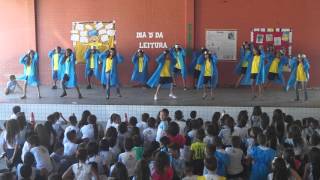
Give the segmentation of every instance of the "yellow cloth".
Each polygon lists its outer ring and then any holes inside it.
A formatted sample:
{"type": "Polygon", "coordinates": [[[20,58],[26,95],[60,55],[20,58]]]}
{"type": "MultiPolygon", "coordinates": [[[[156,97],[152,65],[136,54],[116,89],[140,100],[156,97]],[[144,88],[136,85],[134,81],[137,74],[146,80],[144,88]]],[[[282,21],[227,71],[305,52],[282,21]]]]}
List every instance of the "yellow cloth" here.
{"type": "Polygon", "coordinates": [[[208,58],[205,62],[205,69],[204,76],[212,76],[212,71],[210,58],[209,60],[208,58]]]}
{"type": "Polygon", "coordinates": [[[307,81],[306,73],[305,73],[303,64],[301,63],[300,62],[297,68],[296,81],[303,81],[303,82],[307,81]]]}
{"type": "Polygon", "coordinates": [[[253,59],[251,70],[251,73],[259,73],[259,68],[260,60],[260,56],[256,55],[255,55],[253,59]]]}
{"type": "Polygon", "coordinates": [[[246,60],[244,60],[241,65],[241,67],[248,67],[248,61],[246,60]]]}
{"type": "Polygon", "coordinates": [[[171,62],[170,59],[166,59],[164,64],[163,65],[163,66],[160,73],[160,77],[171,77],[170,70],[170,66],[171,62]]]}
{"type": "Polygon", "coordinates": [[[57,53],[56,52],[53,56],[53,70],[56,71],[58,70],[59,60],[59,54],[57,53]]]}
{"type": "Polygon", "coordinates": [[[176,63],[175,68],[180,69],[181,69],[181,65],[179,59],[179,52],[177,52],[176,61],[176,63]]]}
{"type": "Polygon", "coordinates": [[[94,59],[94,55],[92,53],[90,56],[90,69],[94,69],[95,67],[94,59]]]}
{"type": "Polygon", "coordinates": [[[196,64],[195,69],[196,70],[200,71],[201,69],[201,65],[200,64],[196,64]]]}
{"type": "Polygon", "coordinates": [[[107,58],[106,61],[106,67],[105,72],[110,72],[112,68],[113,59],[111,58],[107,58]]]}
{"type": "Polygon", "coordinates": [[[193,160],[197,160],[204,159],[205,155],[205,152],[206,144],[202,142],[195,142],[191,144],[191,150],[193,153],[192,161],[193,160]]]}
{"type": "Polygon", "coordinates": [[[143,70],[144,58],[143,57],[139,57],[138,62],[138,72],[142,72],[143,70]]]}
{"type": "Polygon", "coordinates": [[[279,58],[274,58],[274,59],[271,64],[270,67],[269,72],[274,73],[278,73],[279,68],[278,70],[278,68],[280,60],[279,58]]]}
{"type": "MultiPolygon", "coordinates": [[[[203,176],[197,176],[197,180],[205,180],[209,180],[205,178],[207,177],[203,176]]],[[[215,180],[226,180],[226,177],[221,176],[217,176],[218,179],[215,180]]]]}
{"type": "MultiPolygon", "coordinates": [[[[31,65],[27,65],[26,70],[26,76],[29,76],[31,73],[31,65]]],[[[30,64],[31,64],[31,63],[30,62],[30,64]]]]}

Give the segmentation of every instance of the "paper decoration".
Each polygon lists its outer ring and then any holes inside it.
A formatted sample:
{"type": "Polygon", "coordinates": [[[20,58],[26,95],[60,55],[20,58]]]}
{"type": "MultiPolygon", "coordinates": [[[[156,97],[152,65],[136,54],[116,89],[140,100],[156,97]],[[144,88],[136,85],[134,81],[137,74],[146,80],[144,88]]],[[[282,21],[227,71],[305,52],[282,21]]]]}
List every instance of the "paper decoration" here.
{"type": "Polygon", "coordinates": [[[266,34],[266,41],[268,42],[272,42],[273,40],[273,34],[266,34]]]}
{"type": "Polygon", "coordinates": [[[82,24],[76,24],[76,28],[75,29],[79,31],[83,31],[84,29],[84,25],[82,24]]]}
{"type": "Polygon", "coordinates": [[[281,37],[274,37],[274,45],[277,46],[281,46],[281,37]]]}
{"type": "Polygon", "coordinates": [[[260,31],[261,32],[265,32],[267,30],[265,28],[261,28],[260,31]]]}
{"type": "Polygon", "coordinates": [[[290,32],[286,32],[288,31],[284,32],[283,31],[282,37],[282,41],[286,41],[285,42],[289,41],[289,36],[290,32]]]}
{"type": "Polygon", "coordinates": [[[276,32],[280,32],[280,28],[276,28],[275,32],[276,30],[276,32]]]}
{"type": "Polygon", "coordinates": [[[260,28],[254,28],[253,31],[258,32],[260,32],[260,28]]]}
{"type": "Polygon", "coordinates": [[[78,34],[80,32],[77,30],[71,30],[71,34],[78,34]]]}
{"type": "Polygon", "coordinates": [[[95,25],[97,30],[101,30],[99,29],[103,28],[104,24],[103,26],[103,23],[100,22],[95,25]]]}
{"type": "Polygon", "coordinates": [[[88,32],[88,34],[90,37],[93,36],[97,36],[98,34],[97,30],[92,30],[88,32]]]}
{"type": "Polygon", "coordinates": [[[109,23],[104,27],[107,29],[113,29],[113,23],[109,23]]]}
{"type": "Polygon", "coordinates": [[[292,32],[290,32],[289,35],[289,43],[292,43],[292,32]]]}
{"type": "Polygon", "coordinates": [[[88,35],[88,31],[80,31],[80,36],[87,37],[88,35]]]}
{"type": "Polygon", "coordinates": [[[92,30],[93,28],[90,24],[86,24],[85,27],[87,30],[92,30]]]}
{"type": "Polygon", "coordinates": [[[88,37],[80,37],[80,42],[83,43],[88,43],[89,42],[88,37]]]}
{"type": "Polygon", "coordinates": [[[108,30],[107,33],[109,36],[114,36],[115,34],[115,30],[108,30]]]}
{"type": "Polygon", "coordinates": [[[109,40],[109,36],[107,35],[102,35],[101,38],[102,43],[103,42],[107,42],[109,40]]]}
{"type": "Polygon", "coordinates": [[[79,41],[80,36],[77,34],[72,34],[71,36],[71,40],[75,42],[75,41],[79,41]]]}
{"type": "Polygon", "coordinates": [[[267,28],[267,32],[274,32],[274,28],[267,28]]]}
{"type": "Polygon", "coordinates": [[[264,35],[262,34],[258,34],[256,37],[256,43],[258,44],[262,44],[263,43],[264,35]]]}
{"type": "Polygon", "coordinates": [[[100,35],[107,34],[107,30],[105,29],[101,29],[103,30],[99,30],[98,34],[100,35]]]}
{"type": "Polygon", "coordinates": [[[285,28],[281,29],[281,32],[290,32],[290,29],[288,28],[285,28]]]}

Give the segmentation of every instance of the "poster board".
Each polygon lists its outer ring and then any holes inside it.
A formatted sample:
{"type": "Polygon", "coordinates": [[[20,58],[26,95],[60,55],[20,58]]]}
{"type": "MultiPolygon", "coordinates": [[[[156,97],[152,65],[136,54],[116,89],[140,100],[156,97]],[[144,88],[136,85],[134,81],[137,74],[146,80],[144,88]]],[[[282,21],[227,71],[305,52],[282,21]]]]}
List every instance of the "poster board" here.
{"type": "Polygon", "coordinates": [[[207,30],[206,31],[206,47],[209,51],[214,52],[217,54],[219,60],[236,60],[237,58],[237,30],[217,29],[209,29],[207,30]]]}
{"type": "Polygon", "coordinates": [[[86,50],[92,46],[96,46],[99,51],[104,51],[115,46],[115,35],[116,31],[115,26],[115,21],[109,22],[95,21],[91,21],[93,22],[72,22],[71,39],[73,43],[73,48],[74,46],[77,62],[78,63],[83,63],[85,62],[84,57],[83,57],[86,50]]]}
{"type": "Polygon", "coordinates": [[[251,32],[251,41],[255,46],[259,46],[262,45],[266,50],[267,46],[273,45],[276,51],[283,50],[285,50],[287,56],[292,54],[292,41],[293,43],[292,34],[292,29],[290,28],[253,28],[251,32]]]}

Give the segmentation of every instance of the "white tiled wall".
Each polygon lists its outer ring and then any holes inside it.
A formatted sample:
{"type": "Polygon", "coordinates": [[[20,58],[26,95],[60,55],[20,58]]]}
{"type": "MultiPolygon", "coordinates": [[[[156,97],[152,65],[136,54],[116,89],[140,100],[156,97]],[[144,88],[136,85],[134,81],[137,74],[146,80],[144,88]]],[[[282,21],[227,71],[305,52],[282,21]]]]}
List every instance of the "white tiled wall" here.
{"type": "MultiPolygon", "coordinates": [[[[239,111],[242,110],[248,110],[250,114],[253,107],[227,107],[205,106],[153,106],[131,105],[81,105],[59,104],[19,104],[29,120],[30,113],[34,112],[36,120],[46,120],[46,117],[51,113],[57,111],[63,113],[65,117],[67,117],[74,112],[79,119],[80,119],[82,111],[86,110],[90,111],[98,117],[98,121],[105,121],[113,113],[119,113],[123,118],[126,112],[130,118],[130,116],[136,116],[139,120],[142,113],[147,112],[152,116],[156,116],[159,110],[163,108],[168,108],[173,117],[174,111],[179,109],[183,111],[185,117],[188,118],[190,111],[195,110],[198,112],[198,116],[203,118],[205,120],[211,120],[212,115],[216,110],[221,112],[224,110],[232,116],[236,118],[239,111]]],[[[320,115],[320,108],[296,108],[280,107],[286,114],[292,114],[296,119],[300,119],[304,117],[309,117],[311,116],[319,119],[320,115]]],[[[0,104],[0,121],[6,120],[10,116],[12,112],[12,107],[16,104],[0,104]]],[[[273,111],[275,108],[270,107],[266,107],[262,110],[267,113],[271,116],[273,111]]]]}

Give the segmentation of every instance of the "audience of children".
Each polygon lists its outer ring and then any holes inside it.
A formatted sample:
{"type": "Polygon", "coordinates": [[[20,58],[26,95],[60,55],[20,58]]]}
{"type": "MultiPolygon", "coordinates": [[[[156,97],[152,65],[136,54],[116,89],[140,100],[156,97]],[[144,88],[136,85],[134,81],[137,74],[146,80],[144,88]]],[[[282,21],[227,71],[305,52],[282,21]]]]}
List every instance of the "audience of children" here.
{"type": "MultiPolygon", "coordinates": [[[[87,110],[83,112],[81,119],[78,124],[76,116],[72,114],[61,128],[54,128],[56,122],[63,117],[60,112],[49,115],[44,125],[38,123],[34,128],[27,122],[23,112],[18,112],[9,120],[5,122],[0,141],[5,153],[4,157],[12,174],[18,179],[74,179],[89,180],[93,179],[142,180],[174,180],[178,179],[189,180],[221,180],[225,179],[238,180],[298,180],[302,179],[311,180],[320,180],[320,129],[318,120],[311,118],[301,120],[294,120],[292,116],[286,115],[279,109],[274,110],[271,121],[267,113],[263,112],[261,107],[255,107],[250,119],[247,111],[240,111],[236,121],[228,114],[215,112],[211,121],[204,120],[197,116],[195,111],[190,113],[191,117],[185,121],[181,110],[175,113],[175,120],[171,120],[168,109],[161,110],[157,119],[153,118],[147,113],[142,114],[140,122],[136,117],[130,117],[128,121],[121,121],[120,115],[116,114],[112,115],[106,130],[100,127],[98,118],[87,110]]],[[[6,177],[14,177],[8,175],[2,174],[6,177]]],[[[17,107],[13,108],[17,112],[17,107]]]]}

